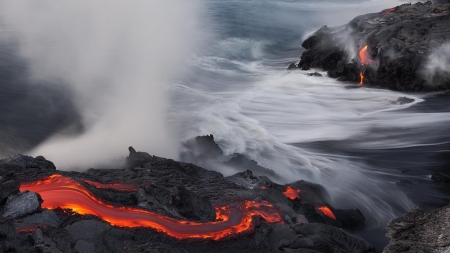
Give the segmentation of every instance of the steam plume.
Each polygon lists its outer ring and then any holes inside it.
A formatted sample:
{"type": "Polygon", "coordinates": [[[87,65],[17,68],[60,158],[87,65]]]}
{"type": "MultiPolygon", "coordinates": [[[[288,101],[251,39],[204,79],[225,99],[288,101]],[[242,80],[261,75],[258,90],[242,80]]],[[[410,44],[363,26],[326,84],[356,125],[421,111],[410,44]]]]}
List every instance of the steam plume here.
{"type": "Polygon", "coordinates": [[[0,1],[0,16],[6,28],[14,33],[14,39],[19,43],[20,53],[30,64],[31,75],[33,79],[66,85],[75,93],[77,107],[81,114],[85,131],[81,136],[69,137],[65,136],[53,137],[32,151],[33,155],[43,155],[55,162],[57,166],[72,169],[102,162],[107,158],[123,155],[129,145],[134,145],[138,149],[166,157],[175,157],[177,146],[166,123],[167,89],[187,54],[193,49],[196,42],[189,38],[195,38],[197,14],[200,8],[197,1],[170,0],[160,1],[128,0],[95,0],[60,1],[43,0],[39,1],[0,1]]]}
{"type": "Polygon", "coordinates": [[[435,78],[445,78],[447,79],[450,74],[450,70],[448,67],[450,64],[450,43],[444,44],[435,51],[429,55],[428,60],[422,72],[423,75],[430,85],[433,85],[435,78]]]}

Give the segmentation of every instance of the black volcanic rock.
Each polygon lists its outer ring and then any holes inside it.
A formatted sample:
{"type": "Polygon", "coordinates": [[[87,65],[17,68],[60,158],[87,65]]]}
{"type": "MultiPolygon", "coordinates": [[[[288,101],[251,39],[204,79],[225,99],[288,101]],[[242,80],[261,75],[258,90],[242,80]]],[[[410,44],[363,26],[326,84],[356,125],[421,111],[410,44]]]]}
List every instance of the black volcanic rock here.
{"type": "Polygon", "coordinates": [[[46,224],[47,226],[54,227],[58,227],[60,220],[59,218],[54,211],[48,210],[44,210],[44,211],[40,213],[36,213],[25,217],[21,220],[29,224],[46,224]]]}
{"type": "Polygon", "coordinates": [[[238,154],[234,154],[231,159],[223,163],[223,164],[234,168],[242,171],[251,170],[253,173],[268,176],[275,179],[279,178],[279,177],[273,170],[265,168],[261,166],[256,162],[248,158],[244,155],[238,154]]]}
{"type": "Polygon", "coordinates": [[[205,136],[197,136],[196,138],[189,140],[184,144],[187,149],[191,151],[196,158],[201,159],[216,159],[224,154],[222,150],[219,146],[214,140],[214,136],[212,135],[207,135],[205,136]]]}
{"type": "Polygon", "coordinates": [[[398,90],[410,91],[429,90],[444,90],[450,88],[450,70],[439,68],[431,68],[436,61],[449,61],[450,55],[441,52],[441,47],[450,41],[450,4],[434,4],[429,1],[425,3],[406,4],[378,13],[373,13],[359,16],[355,18],[346,25],[338,27],[330,27],[324,26],[303,42],[302,46],[307,50],[302,55],[298,68],[305,70],[312,68],[318,68],[328,71],[329,76],[344,81],[361,82],[360,73],[364,76],[364,84],[368,84],[398,90]],[[363,62],[358,53],[367,45],[367,50],[364,55],[374,62],[363,62]]]}
{"type": "Polygon", "coordinates": [[[29,156],[18,154],[16,154],[4,159],[0,159],[0,168],[11,167],[29,168],[37,169],[45,171],[55,171],[56,169],[55,165],[50,161],[46,160],[43,156],[38,156],[35,158],[29,156]]]}
{"type": "Polygon", "coordinates": [[[0,204],[1,204],[5,203],[7,199],[10,195],[19,193],[19,189],[20,185],[15,179],[15,177],[13,173],[9,173],[4,176],[0,176],[0,204]]]}
{"type": "Polygon", "coordinates": [[[437,173],[433,173],[431,177],[431,180],[436,183],[450,183],[450,177],[445,175],[441,173],[435,172],[437,173]]]}
{"type": "MultiPolygon", "coordinates": [[[[337,210],[326,204],[330,196],[322,186],[304,181],[299,181],[289,185],[301,190],[300,199],[290,200],[283,193],[289,186],[275,183],[265,176],[256,176],[249,170],[227,177],[192,164],[179,162],[150,155],[130,148],[130,154],[127,159],[128,165],[123,169],[90,169],[86,172],[49,171],[42,174],[41,168],[32,168],[8,167],[8,171],[14,171],[14,181],[19,182],[28,182],[41,179],[50,174],[58,174],[71,178],[82,185],[97,198],[112,206],[126,206],[149,211],[181,221],[194,221],[207,222],[215,219],[215,207],[222,206],[237,207],[244,201],[266,201],[278,209],[285,223],[267,223],[260,217],[254,215],[252,222],[254,229],[244,233],[233,235],[217,241],[196,239],[178,240],[152,228],[125,228],[115,227],[91,215],[80,215],[67,210],[56,209],[51,211],[46,210],[19,218],[0,218],[0,235],[0,251],[23,252],[82,252],[264,252],[373,252],[367,242],[341,229],[353,230],[358,216],[355,210],[337,210]],[[105,184],[121,183],[136,186],[129,190],[121,191],[106,187],[95,188],[93,184],[85,183],[85,179],[105,184]],[[317,209],[321,206],[328,206],[336,216],[336,220],[326,216],[317,209]]],[[[7,210],[9,206],[0,203],[0,210],[7,210]]]]}
{"type": "Polygon", "coordinates": [[[368,243],[362,239],[355,237],[341,229],[332,226],[315,223],[313,224],[296,224],[289,227],[277,227],[271,235],[272,244],[271,252],[304,252],[308,253],[325,252],[361,252],[374,253],[375,249],[368,243]],[[342,241],[347,242],[343,245],[342,241]]]}
{"type": "Polygon", "coordinates": [[[190,220],[201,221],[214,221],[216,217],[215,209],[209,201],[200,197],[196,194],[189,191],[182,186],[176,186],[171,189],[170,194],[171,202],[177,209],[179,213],[190,220]]]}
{"type": "Polygon", "coordinates": [[[384,253],[396,253],[429,252],[431,253],[450,252],[450,205],[445,207],[431,211],[429,211],[416,207],[410,212],[399,218],[390,221],[387,227],[387,236],[390,240],[390,244],[385,248],[384,253]]]}
{"type": "Polygon", "coordinates": [[[32,192],[26,191],[21,193],[9,196],[6,202],[4,210],[2,216],[6,218],[14,218],[26,215],[31,214],[39,210],[40,210],[41,206],[42,200],[39,194],[32,192]]]}

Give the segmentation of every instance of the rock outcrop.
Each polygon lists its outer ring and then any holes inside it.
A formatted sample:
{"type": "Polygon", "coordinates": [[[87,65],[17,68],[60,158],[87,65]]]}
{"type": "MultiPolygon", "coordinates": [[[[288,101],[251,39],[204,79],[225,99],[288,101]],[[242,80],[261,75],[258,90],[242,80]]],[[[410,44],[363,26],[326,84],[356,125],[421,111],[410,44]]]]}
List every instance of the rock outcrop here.
{"type": "Polygon", "coordinates": [[[328,71],[328,75],[342,81],[359,82],[364,84],[406,91],[445,90],[450,88],[450,71],[448,67],[450,63],[450,3],[437,4],[429,1],[425,3],[405,4],[378,13],[374,13],[358,16],[346,25],[338,27],[330,27],[324,26],[303,42],[302,46],[307,50],[302,54],[301,59],[297,66],[290,65],[288,69],[297,69],[308,70],[313,67],[328,71]]]}
{"type": "Polygon", "coordinates": [[[450,252],[450,205],[436,210],[429,211],[416,207],[410,212],[399,218],[392,220],[387,227],[387,236],[390,240],[390,243],[383,252],[386,253],[408,253],[417,252],[440,253],[450,252]]]}

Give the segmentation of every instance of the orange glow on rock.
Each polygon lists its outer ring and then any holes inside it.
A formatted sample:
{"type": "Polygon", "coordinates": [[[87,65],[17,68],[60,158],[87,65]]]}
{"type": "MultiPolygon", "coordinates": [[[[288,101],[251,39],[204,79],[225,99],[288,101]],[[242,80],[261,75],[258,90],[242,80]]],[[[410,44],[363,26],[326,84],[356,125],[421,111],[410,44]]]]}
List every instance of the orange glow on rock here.
{"type": "Polygon", "coordinates": [[[362,72],[360,72],[360,84],[362,85],[364,81],[364,76],[362,72]]]}
{"type": "Polygon", "coordinates": [[[366,46],[361,49],[359,53],[360,63],[362,65],[366,65],[374,63],[375,61],[371,59],[366,55],[368,48],[367,44],[366,46]]]}
{"type": "Polygon", "coordinates": [[[139,188],[137,186],[129,184],[117,183],[113,183],[105,184],[89,180],[85,179],[82,179],[82,181],[98,189],[114,189],[114,190],[127,192],[128,191],[135,191],[139,188]]]}
{"type": "Polygon", "coordinates": [[[334,220],[336,220],[336,218],[332,211],[331,211],[329,207],[325,206],[320,207],[316,208],[323,213],[325,215],[334,220]]]}
{"type": "Polygon", "coordinates": [[[233,206],[216,207],[217,220],[213,222],[200,223],[182,220],[178,220],[145,210],[129,207],[116,207],[96,197],[79,183],[70,178],[55,174],[42,180],[30,183],[21,184],[20,191],[28,190],[39,193],[44,201],[42,204],[42,208],[54,209],[59,207],[63,209],[71,209],[72,211],[82,215],[94,215],[115,226],[132,228],[137,227],[147,227],[152,228],[178,239],[197,238],[212,239],[217,240],[231,235],[253,230],[252,216],[260,216],[269,223],[282,222],[281,216],[278,210],[271,204],[265,201],[243,201],[233,206]]]}
{"type": "Polygon", "coordinates": [[[383,12],[382,15],[383,16],[384,16],[394,11],[395,10],[395,6],[394,8],[389,9],[383,12]]]}
{"type": "Polygon", "coordinates": [[[18,233],[31,233],[35,231],[37,227],[25,227],[18,229],[18,233]]]}
{"type": "Polygon", "coordinates": [[[288,186],[286,190],[283,193],[287,198],[291,200],[300,199],[299,193],[300,195],[300,190],[295,189],[289,186],[288,186]]]}

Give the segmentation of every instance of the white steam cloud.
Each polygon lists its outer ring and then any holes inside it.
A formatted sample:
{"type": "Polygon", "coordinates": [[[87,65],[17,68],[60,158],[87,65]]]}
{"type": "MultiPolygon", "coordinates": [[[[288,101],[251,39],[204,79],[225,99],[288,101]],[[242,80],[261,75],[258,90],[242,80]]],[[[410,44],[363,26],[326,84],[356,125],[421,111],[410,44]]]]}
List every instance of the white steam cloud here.
{"type": "Polygon", "coordinates": [[[54,137],[32,151],[31,155],[43,155],[54,162],[59,169],[86,168],[126,154],[129,145],[152,154],[173,158],[177,156],[177,142],[166,120],[167,95],[168,87],[182,68],[183,60],[195,48],[198,29],[198,15],[201,7],[198,1],[170,0],[159,1],[129,0],[78,0],[74,1],[62,0],[54,1],[50,0],[28,1],[5,0],[0,2],[0,15],[5,27],[14,34],[14,39],[19,43],[21,56],[29,62],[32,79],[68,85],[75,95],[76,104],[81,114],[86,131],[80,136],[69,137],[65,136],[54,137]]]}
{"type": "Polygon", "coordinates": [[[433,79],[439,75],[443,75],[448,76],[450,73],[449,65],[450,67],[450,43],[446,43],[439,47],[436,51],[429,55],[428,60],[422,73],[423,75],[430,85],[433,85],[433,79]]]}

